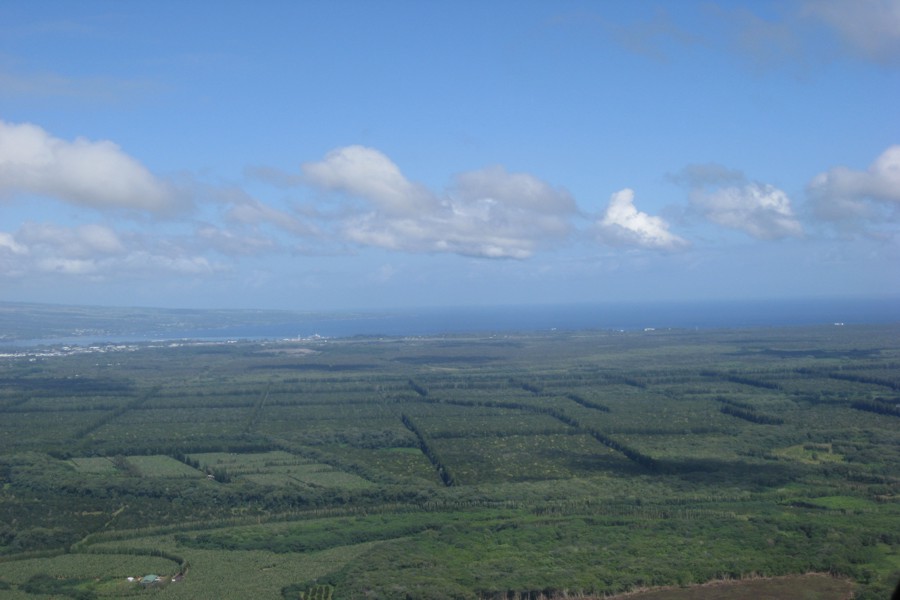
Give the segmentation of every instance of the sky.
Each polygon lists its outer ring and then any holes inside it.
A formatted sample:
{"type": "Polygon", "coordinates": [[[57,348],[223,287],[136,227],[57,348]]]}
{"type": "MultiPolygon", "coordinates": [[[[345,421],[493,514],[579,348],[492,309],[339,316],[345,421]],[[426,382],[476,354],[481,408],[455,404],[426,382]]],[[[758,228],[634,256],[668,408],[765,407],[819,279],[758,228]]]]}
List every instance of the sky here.
{"type": "Polygon", "coordinates": [[[183,308],[326,309],[844,297],[900,297],[900,0],[657,1],[306,1],[224,2],[7,0],[0,4],[0,301],[183,308]]]}

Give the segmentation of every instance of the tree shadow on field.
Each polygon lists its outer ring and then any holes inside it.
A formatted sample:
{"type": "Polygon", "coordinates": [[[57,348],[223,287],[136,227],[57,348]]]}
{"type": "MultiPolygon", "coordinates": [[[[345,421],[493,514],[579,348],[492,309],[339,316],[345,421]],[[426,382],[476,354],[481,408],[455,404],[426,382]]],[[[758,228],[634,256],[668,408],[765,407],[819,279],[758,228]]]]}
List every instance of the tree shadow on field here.
{"type": "Polygon", "coordinates": [[[689,459],[664,459],[659,462],[659,472],[676,476],[691,484],[717,486],[728,485],[763,488],[779,487],[796,480],[806,474],[805,470],[796,465],[782,462],[751,463],[739,460],[728,460],[712,458],[693,458],[689,459]]]}
{"type": "Polygon", "coordinates": [[[554,451],[545,454],[551,454],[571,472],[580,475],[588,475],[600,472],[611,472],[622,475],[645,475],[651,472],[648,468],[629,460],[623,456],[610,453],[595,455],[575,455],[559,451],[554,451]]]}

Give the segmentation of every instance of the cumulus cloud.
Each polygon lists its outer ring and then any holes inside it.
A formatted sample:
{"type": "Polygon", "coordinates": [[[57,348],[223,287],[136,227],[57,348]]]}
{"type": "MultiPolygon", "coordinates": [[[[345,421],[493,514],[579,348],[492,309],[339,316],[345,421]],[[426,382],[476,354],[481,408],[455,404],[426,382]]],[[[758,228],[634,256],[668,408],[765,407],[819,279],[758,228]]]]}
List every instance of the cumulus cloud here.
{"type": "Polygon", "coordinates": [[[668,250],[676,250],[688,246],[687,241],[669,231],[669,225],[664,219],[639,211],[634,204],[634,190],[626,188],[613,194],[603,215],[594,226],[601,241],[618,245],[634,245],[646,248],[668,250]]]}
{"type": "Polygon", "coordinates": [[[122,209],[161,213],[174,209],[176,200],[172,189],[153,175],[137,161],[123,152],[116,144],[108,141],[95,142],[79,138],[71,142],[54,137],[41,128],[31,124],[13,124],[0,121],[0,195],[33,194],[48,196],[74,204],[100,209],[122,209]]]}
{"type": "Polygon", "coordinates": [[[302,169],[309,182],[318,187],[344,192],[373,202],[379,210],[389,214],[406,215],[433,210],[436,205],[435,200],[426,189],[407,180],[396,165],[387,156],[376,150],[362,146],[355,145],[336,149],[328,153],[322,161],[303,164],[302,169]]]}
{"type": "Polygon", "coordinates": [[[729,186],[710,191],[696,190],[691,194],[691,203],[694,208],[698,209],[712,222],[722,226],[743,231],[759,239],[776,239],[788,237],[799,237],[803,235],[803,228],[795,216],[789,198],[785,192],[771,185],[750,182],[740,186],[729,186]]]}
{"type": "Polygon", "coordinates": [[[743,173],[714,163],[698,165],[690,165],[670,178],[675,182],[690,187],[690,203],[692,208],[712,223],[744,232],[758,239],[778,239],[788,237],[800,237],[804,233],[802,225],[795,215],[790,198],[784,191],[772,185],[748,180],[743,173]]]}
{"type": "Polygon", "coordinates": [[[849,221],[881,220],[888,218],[895,218],[900,210],[900,145],[895,145],[888,148],[864,171],[855,170],[842,166],[835,167],[815,176],[807,187],[816,215],[830,221],[849,221]]]}
{"type": "Polygon", "coordinates": [[[407,179],[396,164],[377,150],[360,146],[350,146],[332,151],[320,162],[303,164],[303,173],[309,183],[321,189],[349,194],[363,203],[361,207],[340,214],[338,227],[346,240],[359,244],[411,252],[443,252],[490,258],[527,258],[541,245],[563,239],[572,230],[571,219],[576,212],[575,202],[564,189],[554,187],[529,174],[509,172],[498,166],[456,175],[448,190],[439,195],[407,179]]]}

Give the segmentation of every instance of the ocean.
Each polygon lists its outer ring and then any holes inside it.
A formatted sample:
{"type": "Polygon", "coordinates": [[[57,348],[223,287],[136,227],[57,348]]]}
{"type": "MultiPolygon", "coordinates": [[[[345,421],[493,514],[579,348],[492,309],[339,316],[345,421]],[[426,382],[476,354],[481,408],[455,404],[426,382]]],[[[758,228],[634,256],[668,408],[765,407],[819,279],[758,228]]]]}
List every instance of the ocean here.
{"type": "Polygon", "coordinates": [[[752,301],[664,302],[615,303],[426,308],[418,309],[316,313],[277,311],[217,311],[213,314],[224,318],[211,319],[205,311],[178,311],[178,326],[153,327],[149,322],[144,331],[121,319],[103,332],[95,329],[78,335],[43,335],[11,341],[15,345],[83,344],[181,340],[263,340],[320,337],[341,338],[360,336],[383,336],[388,337],[582,330],[707,329],[799,326],[842,323],[847,325],[900,322],[900,299],[896,298],[752,301]]]}
{"type": "Polygon", "coordinates": [[[259,339],[305,338],[317,335],[324,337],[380,336],[402,336],[502,332],[532,332],[556,330],[640,330],[650,328],[706,329],[715,328],[776,327],[842,323],[849,325],[900,322],[900,300],[894,299],[839,300],[655,303],[627,303],[424,308],[402,310],[337,313],[267,324],[242,325],[236,324],[219,328],[182,331],[177,337],[259,339]]]}

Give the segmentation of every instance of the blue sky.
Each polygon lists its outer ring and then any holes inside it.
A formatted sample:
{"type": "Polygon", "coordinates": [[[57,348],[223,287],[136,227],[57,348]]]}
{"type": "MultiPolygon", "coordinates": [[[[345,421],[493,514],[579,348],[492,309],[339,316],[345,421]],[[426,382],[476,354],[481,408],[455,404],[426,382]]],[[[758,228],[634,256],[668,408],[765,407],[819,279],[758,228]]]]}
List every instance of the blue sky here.
{"type": "Polygon", "coordinates": [[[656,300],[741,299],[900,295],[900,0],[488,2],[125,2],[11,1],[0,4],[0,300],[136,306],[316,309],[656,300]]]}

